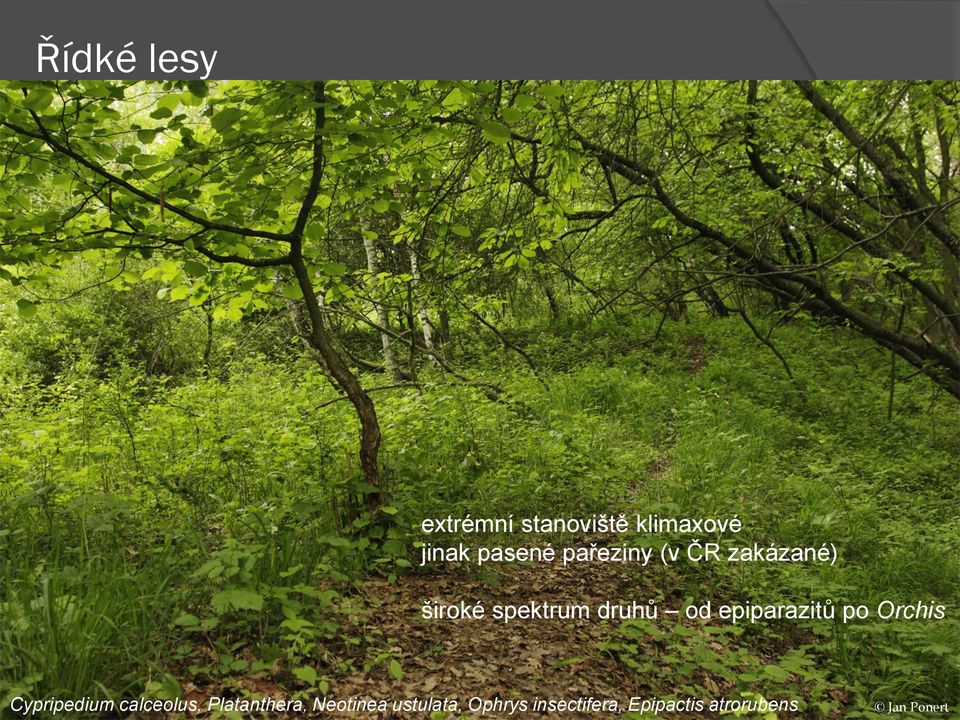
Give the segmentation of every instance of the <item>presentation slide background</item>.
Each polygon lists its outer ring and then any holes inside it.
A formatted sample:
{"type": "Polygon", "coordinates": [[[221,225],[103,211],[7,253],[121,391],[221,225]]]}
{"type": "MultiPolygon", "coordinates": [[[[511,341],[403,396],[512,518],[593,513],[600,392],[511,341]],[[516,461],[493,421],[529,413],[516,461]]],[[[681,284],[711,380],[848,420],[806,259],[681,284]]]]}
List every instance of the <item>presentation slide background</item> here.
{"type": "MultiPolygon", "coordinates": [[[[960,15],[956,0],[679,0],[659,1],[486,0],[482,4],[439,0],[345,2],[291,0],[212,2],[173,0],[156,3],[111,1],[6,3],[0,38],[0,74],[7,78],[30,79],[58,77],[38,72],[37,47],[42,35],[54,37],[53,42],[99,42],[118,49],[128,41],[143,56],[151,42],[173,49],[206,48],[220,51],[212,77],[221,79],[396,78],[474,79],[479,78],[755,78],[944,79],[960,77],[956,40],[960,15]]],[[[142,61],[132,77],[153,78],[142,61]]]]}

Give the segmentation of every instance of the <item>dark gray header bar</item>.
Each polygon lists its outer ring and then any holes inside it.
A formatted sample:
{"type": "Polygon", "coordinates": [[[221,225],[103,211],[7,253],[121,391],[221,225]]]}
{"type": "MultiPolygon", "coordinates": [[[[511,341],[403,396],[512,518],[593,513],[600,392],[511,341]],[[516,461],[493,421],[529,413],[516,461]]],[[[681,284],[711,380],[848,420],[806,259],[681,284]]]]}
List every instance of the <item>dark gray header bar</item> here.
{"type": "Polygon", "coordinates": [[[173,0],[151,3],[113,0],[7,4],[0,53],[0,77],[23,79],[78,77],[188,78],[306,79],[315,77],[472,79],[477,78],[849,78],[853,79],[960,78],[957,43],[960,0],[590,0],[485,0],[481,3],[450,0],[313,0],[250,1],[173,0]],[[114,64],[122,49],[134,54],[136,64],[114,64]],[[45,41],[60,47],[55,60],[52,48],[38,48],[45,41]]]}

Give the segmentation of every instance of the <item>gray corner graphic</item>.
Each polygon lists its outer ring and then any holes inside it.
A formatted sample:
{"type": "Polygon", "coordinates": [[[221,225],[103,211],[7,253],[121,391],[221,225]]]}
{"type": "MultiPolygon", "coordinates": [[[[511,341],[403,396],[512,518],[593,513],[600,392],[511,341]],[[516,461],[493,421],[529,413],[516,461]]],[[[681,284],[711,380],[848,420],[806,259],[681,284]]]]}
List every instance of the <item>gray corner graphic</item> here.
{"type": "Polygon", "coordinates": [[[955,0],[769,0],[807,59],[817,77],[836,79],[950,79],[960,77],[957,46],[960,15],[960,4],[955,0]]]}

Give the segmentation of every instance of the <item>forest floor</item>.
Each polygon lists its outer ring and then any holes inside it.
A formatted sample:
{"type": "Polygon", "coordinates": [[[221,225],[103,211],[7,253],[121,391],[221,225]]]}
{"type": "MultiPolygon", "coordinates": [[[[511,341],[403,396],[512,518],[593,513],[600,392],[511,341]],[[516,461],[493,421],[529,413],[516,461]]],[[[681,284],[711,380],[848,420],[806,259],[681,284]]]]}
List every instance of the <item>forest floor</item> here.
{"type": "MultiPolygon", "coordinates": [[[[481,602],[488,611],[494,604],[519,606],[545,603],[552,606],[585,605],[594,608],[604,602],[619,603],[658,596],[657,584],[649,573],[639,574],[627,565],[589,563],[573,565],[513,565],[485,577],[457,571],[410,574],[391,584],[381,580],[369,580],[362,585],[367,619],[402,655],[404,697],[432,698],[456,698],[463,713],[472,697],[490,701],[574,700],[580,697],[616,700],[624,709],[632,697],[653,694],[641,685],[641,677],[610,655],[598,652],[598,646],[611,637],[610,623],[594,619],[514,621],[509,627],[493,620],[423,620],[420,609],[425,600],[481,602]]],[[[334,682],[331,695],[336,697],[389,698],[396,695],[390,678],[359,672],[334,682]]],[[[687,345],[689,371],[696,375],[706,363],[705,338],[698,336],[687,345]]],[[[658,476],[666,472],[669,460],[663,452],[646,472],[658,476]]],[[[424,713],[389,712],[376,716],[380,720],[430,717],[424,713]]],[[[518,715],[545,718],[570,718],[570,712],[526,712],[518,715]]],[[[580,538],[578,546],[593,541],[604,545],[608,537],[580,538]]],[[[505,712],[493,712],[490,717],[503,717],[505,712]]]]}
{"type": "MultiPolygon", "coordinates": [[[[583,563],[576,566],[553,564],[507,566],[487,575],[452,567],[408,574],[391,583],[384,579],[368,579],[360,584],[358,593],[345,599],[344,615],[354,625],[341,628],[344,634],[376,640],[402,663],[402,682],[390,677],[383,664],[361,670],[368,651],[364,643],[335,649],[338,659],[352,661],[356,669],[332,680],[327,697],[336,700],[452,699],[458,702],[459,713],[408,712],[389,710],[385,712],[307,713],[305,717],[351,717],[382,720],[481,717],[467,709],[470,699],[511,701],[524,699],[575,700],[580,697],[628,703],[632,696],[652,694],[640,684],[641,677],[608,654],[598,652],[598,646],[611,636],[611,624],[597,619],[513,621],[507,626],[488,617],[482,620],[425,620],[420,613],[424,600],[481,603],[489,610],[494,605],[548,604],[555,606],[585,604],[593,608],[605,601],[622,602],[652,597],[657,593],[653,574],[639,574],[628,565],[583,563]]],[[[291,693],[268,679],[250,679],[242,684],[246,693],[262,697],[289,698],[291,693]]],[[[233,695],[237,692],[214,686],[199,687],[185,681],[186,698],[204,706],[211,695],[233,695]]],[[[513,717],[570,718],[571,713],[519,712],[513,717]]],[[[604,537],[589,537],[577,543],[606,542],[604,537]]],[[[507,711],[487,713],[482,717],[508,717],[507,711]]],[[[670,603],[679,608],[681,597],[670,603]]]]}
{"type": "MultiPolygon", "coordinates": [[[[610,626],[596,619],[515,621],[507,625],[489,618],[482,620],[424,620],[421,615],[423,600],[481,602],[489,610],[494,605],[548,604],[556,606],[584,604],[594,607],[603,602],[649,597],[650,587],[642,587],[646,579],[622,566],[587,564],[578,567],[551,565],[513,566],[483,580],[460,571],[405,576],[392,585],[380,580],[364,583],[367,620],[402,653],[403,697],[447,697],[457,699],[463,711],[471,697],[493,700],[573,699],[587,697],[620,700],[639,693],[638,677],[612,658],[597,652],[597,645],[609,637],[610,626]]],[[[356,673],[333,683],[332,694],[338,697],[390,698],[396,696],[396,685],[380,674],[356,673]]],[[[388,713],[379,718],[421,718],[424,714],[388,713]]],[[[536,714],[537,718],[569,717],[569,713],[536,714]]]]}
{"type": "MultiPolygon", "coordinates": [[[[501,565],[495,572],[479,573],[451,564],[408,573],[391,582],[373,577],[359,584],[357,593],[344,599],[345,635],[365,639],[352,647],[339,647],[331,652],[353,669],[332,679],[327,697],[336,700],[376,701],[383,700],[457,701],[458,712],[389,709],[381,712],[308,713],[307,717],[358,717],[382,720],[452,720],[459,717],[534,717],[548,719],[571,718],[571,712],[532,711],[534,700],[615,700],[621,709],[615,713],[586,713],[591,717],[622,716],[633,698],[656,698],[660,693],[655,680],[648,680],[602,648],[615,634],[619,620],[516,620],[507,625],[488,616],[493,605],[589,606],[593,613],[602,602],[627,605],[657,597],[661,608],[679,609],[685,601],[679,589],[671,596],[669,578],[659,571],[609,563],[501,565]],[[437,604],[481,603],[487,610],[486,619],[424,620],[421,610],[427,600],[437,604]],[[401,664],[402,680],[390,676],[384,662],[369,666],[371,642],[401,664]],[[470,700],[495,703],[492,712],[471,711],[470,700]],[[527,701],[528,710],[509,712],[513,702],[527,701]]],[[[644,469],[648,481],[664,476],[670,466],[668,450],[676,439],[672,429],[665,426],[655,459],[644,469]]],[[[696,336],[687,343],[687,371],[697,375],[707,363],[704,337],[696,336]]],[[[720,697],[733,689],[722,678],[697,668],[696,683],[720,697]]],[[[251,680],[245,689],[256,696],[286,697],[284,689],[269,682],[251,680]]],[[[609,544],[615,537],[594,535],[570,540],[568,545],[609,544]]],[[[653,636],[640,640],[642,654],[654,659],[662,653],[653,636]]],[[[204,703],[211,688],[192,695],[204,703]]],[[[643,488],[634,486],[631,493],[637,498],[643,488]]],[[[688,712],[681,717],[699,717],[688,712]]]]}
{"type": "MultiPolygon", "coordinates": [[[[377,396],[388,438],[384,458],[392,493],[381,518],[354,517],[353,415],[314,366],[259,357],[239,362],[222,375],[170,382],[121,373],[56,391],[37,387],[3,410],[0,476],[0,718],[4,698],[104,697],[175,701],[205,720],[317,718],[460,720],[496,718],[726,719],[715,712],[630,712],[631,698],[797,702],[783,717],[881,719],[874,702],[940,702],[958,695],[960,626],[952,616],[939,622],[701,621],[672,614],[682,607],[733,604],[932,602],[955,608],[960,597],[956,465],[960,409],[921,383],[897,383],[893,417],[889,414],[889,360],[838,330],[784,326],[777,339],[797,378],[791,383],[775,356],[735,320],[669,325],[651,339],[652,324],[519,329],[512,341],[538,359],[547,388],[513,358],[480,344],[463,348],[478,377],[500,379],[511,403],[493,403],[475,387],[451,383],[426,368],[422,387],[377,396]],[[743,534],[716,533],[717,543],[806,548],[836,543],[840,563],[825,564],[544,562],[532,564],[435,562],[419,568],[422,518],[503,516],[575,518],[605,513],[742,519],[743,534]],[[592,619],[513,620],[491,617],[494,607],[543,607],[588,606],[592,619]],[[509,711],[511,703],[590,698],[618,703],[617,711],[509,711]],[[481,603],[489,617],[454,621],[423,618],[426,601],[434,606],[481,603]],[[602,602],[621,608],[650,603],[660,611],[655,619],[596,618],[602,602]],[[262,699],[304,702],[308,710],[255,715],[248,708],[262,699]],[[332,713],[315,700],[376,700],[386,707],[332,713]],[[423,701],[447,698],[458,706],[434,712],[423,701]],[[213,697],[235,703],[228,712],[209,707],[213,697]],[[477,701],[500,703],[493,711],[476,712],[477,701]]],[[[695,537],[684,533],[478,535],[448,530],[430,536],[445,546],[618,545],[647,548],[695,537]]],[[[123,720],[160,720],[142,713],[123,720]]]]}
{"type": "MultiPolygon", "coordinates": [[[[679,609],[685,601],[680,590],[669,592],[670,583],[658,569],[639,571],[628,565],[586,563],[571,567],[558,564],[513,565],[484,576],[455,567],[408,574],[391,583],[384,579],[365,580],[343,609],[354,625],[342,627],[342,633],[371,640],[401,662],[402,679],[391,678],[384,662],[362,668],[371,648],[364,643],[334,650],[340,661],[349,660],[355,669],[332,679],[326,698],[333,700],[378,701],[451,699],[458,703],[458,712],[408,711],[389,709],[379,712],[309,712],[289,717],[339,717],[372,720],[453,720],[466,717],[568,719],[572,717],[652,717],[627,712],[631,698],[655,698],[676,693],[670,688],[660,687],[653,672],[649,679],[602,649],[616,634],[618,622],[594,619],[517,621],[505,625],[488,617],[482,620],[424,620],[420,612],[424,601],[482,603],[488,610],[494,605],[550,604],[555,606],[585,604],[594,609],[604,601],[626,605],[658,596],[661,608],[679,609]],[[575,701],[579,698],[617,701],[620,711],[583,713],[535,711],[531,707],[536,699],[575,701]],[[470,700],[501,702],[493,712],[469,711],[470,700]],[[527,711],[509,713],[507,701],[529,702],[527,711]]],[[[718,674],[699,667],[690,667],[686,679],[715,697],[735,697],[735,688],[718,674]]],[[[270,680],[251,678],[241,684],[249,696],[290,698],[290,691],[270,680]]],[[[810,640],[802,633],[784,636],[773,646],[749,648],[772,662],[784,651],[810,640]]],[[[652,636],[633,639],[641,656],[670,663],[662,643],[652,636]]],[[[235,695],[236,691],[186,684],[187,696],[203,706],[212,694],[235,695]]],[[[717,718],[716,713],[664,713],[663,718],[717,718]]],[[[576,545],[608,542],[610,538],[591,536],[578,539],[576,545]]],[[[706,633],[697,621],[680,620],[692,633],[706,633]]],[[[719,637],[708,641],[717,651],[730,650],[719,637]]],[[[664,627],[676,621],[662,615],[655,623],[664,627]]]]}
{"type": "MultiPolygon", "coordinates": [[[[377,577],[360,582],[357,593],[344,598],[342,634],[365,639],[355,645],[332,648],[330,654],[353,669],[332,678],[327,697],[333,700],[374,701],[416,699],[422,701],[455,699],[459,712],[389,709],[384,712],[308,712],[306,717],[345,717],[384,720],[451,720],[462,717],[530,717],[568,720],[571,711],[508,711],[513,701],[558,700],[574,701],[582,697],[616,701],[621,709],[615,713],[586,713],[590,717],[618,717],[627,712],[631,698],[655,698],[664,690],[602,648],[614,636],[619,620],[516,620],[507,625],[488,616],[493,605],[586,605],[594,609],[604,602],[627,605],[658,597],[660,608],[679,609],[685,601],[679,589],[671,596],[669,579],[662,572],[616,563],[532,564],[501,565],[495,572],[477,573],[451,563],[408,573],[391,582],[377,577]],[[436,603],[482,603],[487,611],[486,619],[424,620],[421,609],[426,600],[436,603]],[[390,676],[385,663],[369,664],[372,643],[401,664],[402,680],[390,676]],[[480,713],[470,710],[470,699],[499,703],[493,711],[480,713]]],[[[655,459],[644,469],[647,481],[660,478],[669,470],[669,448],[676,439],[672,429],[665,426],[655,459]]],[[[269,680],[252,678],[240,684],[251,696],[287,698],[290,692],[269,680]]],[[[708,362],[704,338],[698,335],[687,342],[687,371],[697,375],[708,362]]],[[[692,672],[698,685],[721,697],[733,688],[720,677],[698,668],[692,672]]],[[[199,687],[187,682],[187,696],[203,706],[212,693],[232,694],[224,688],[199,687]]],[[[596,535],[568,540],[567,545],[609,544],[614,536],[596,535]]],[[[650,637],[640,640],[642,654],[654,659],[662,653],[655,638],[650,637]]],[[[715,717],[685,712],[682,717],[715,717]]],[[[633,487],[632,496],[639,496],[642,487],[633,487]]],[[[681,619],[681,623],[695,628],[696,623],[681,619]]],[[[785,645],[800,644],[798,636],[785,645]]],[[[673,622],[673,616],[655,622],[673,622]]],[[[668,712],[662,717],[681,717],[668,712]]]]}

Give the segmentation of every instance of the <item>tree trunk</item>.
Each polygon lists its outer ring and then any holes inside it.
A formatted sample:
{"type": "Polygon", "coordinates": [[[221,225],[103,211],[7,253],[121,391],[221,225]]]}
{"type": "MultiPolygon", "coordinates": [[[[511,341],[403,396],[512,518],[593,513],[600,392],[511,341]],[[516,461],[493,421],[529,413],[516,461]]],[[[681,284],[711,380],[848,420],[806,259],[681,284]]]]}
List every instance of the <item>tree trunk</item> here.
{"type": "Polygon", "coordinates": [[[548,278],[541,276],[539,276],[540,283],[546,297],[550,311],[551,316],[551,320],[555,322],[559,320],[561,312],[560,306],[552,287],[552,286],[548,278]]]}
{"type": "Polygon", "coordinates": [[[377,414],[372,400],[335,348],[323,320],[322,311],[302,256],[296,247],[291,253],[291,264],[306,305],[310,322],[310,333],[308,339],[311,345],[320,355],[333,380],[344,392],[354,407],[360,423],[360,439],[359,458],[364,482],[376,489],[366,494],[366,509],[374,514],[381,506],[382,494],[378,461],[378,453],[381,442],[381,433],[377,414]]]}
{"type": "Polygon", "coordinates": [[[213,313],[209,298],[202,303],[202,308],[205,315],[206,325],[206,338],[202,362],[204,377],[209,379],[211,372],[211,360],[213,344],[214,322],[213,313]]]}
{"type": "MultiPolygon", "coordinates": [[[[379,269],[375,241],[368,236],[365,229],[363,236],[363,242],[366,254],[367,266],[371,279],[373,303],[380,327],[389,329],[389,316],[386,308],[379,298],[379,290],[376,286],[379,269]]],[[[389,376],[394,380],[399,382],[401,378],[393,351],[391,335],[381,331],[380,335],[385,368],[389,376]]]]}
{"type": "Polygon", "coordinates": [[[707,283],[705,277],[701,276],[697,279],[701,283],[695,290],[697,295],[705,305],[713,316],[723,318],[728,317],[729,311],[721,297],[712,284],[707,283]]]}
{"type": "MultiPolygon", "coordinates": [[[[418,307],[417,312],[421,325],[421,329],[424,342],[424,347],[429,355],[431,364],[437,365],[438,361],[435,355],[435,347],[433,339],[434,331],[426,307],[426,301],[418,298],[418,307]]],[[[412,279],[412,288],[415,294],[419,294],[421,279],[418,256],[417,252],[413,244],[408,241],[407,245],[412,279]]]]}
{"type": "Polygon", "coordinates": [[[442,346],[442,353],[444,360],[448,365],[452,364],[454,360],[449,327],[449,314],[445,307],[439,311],[439,335],[442,346]]]}

